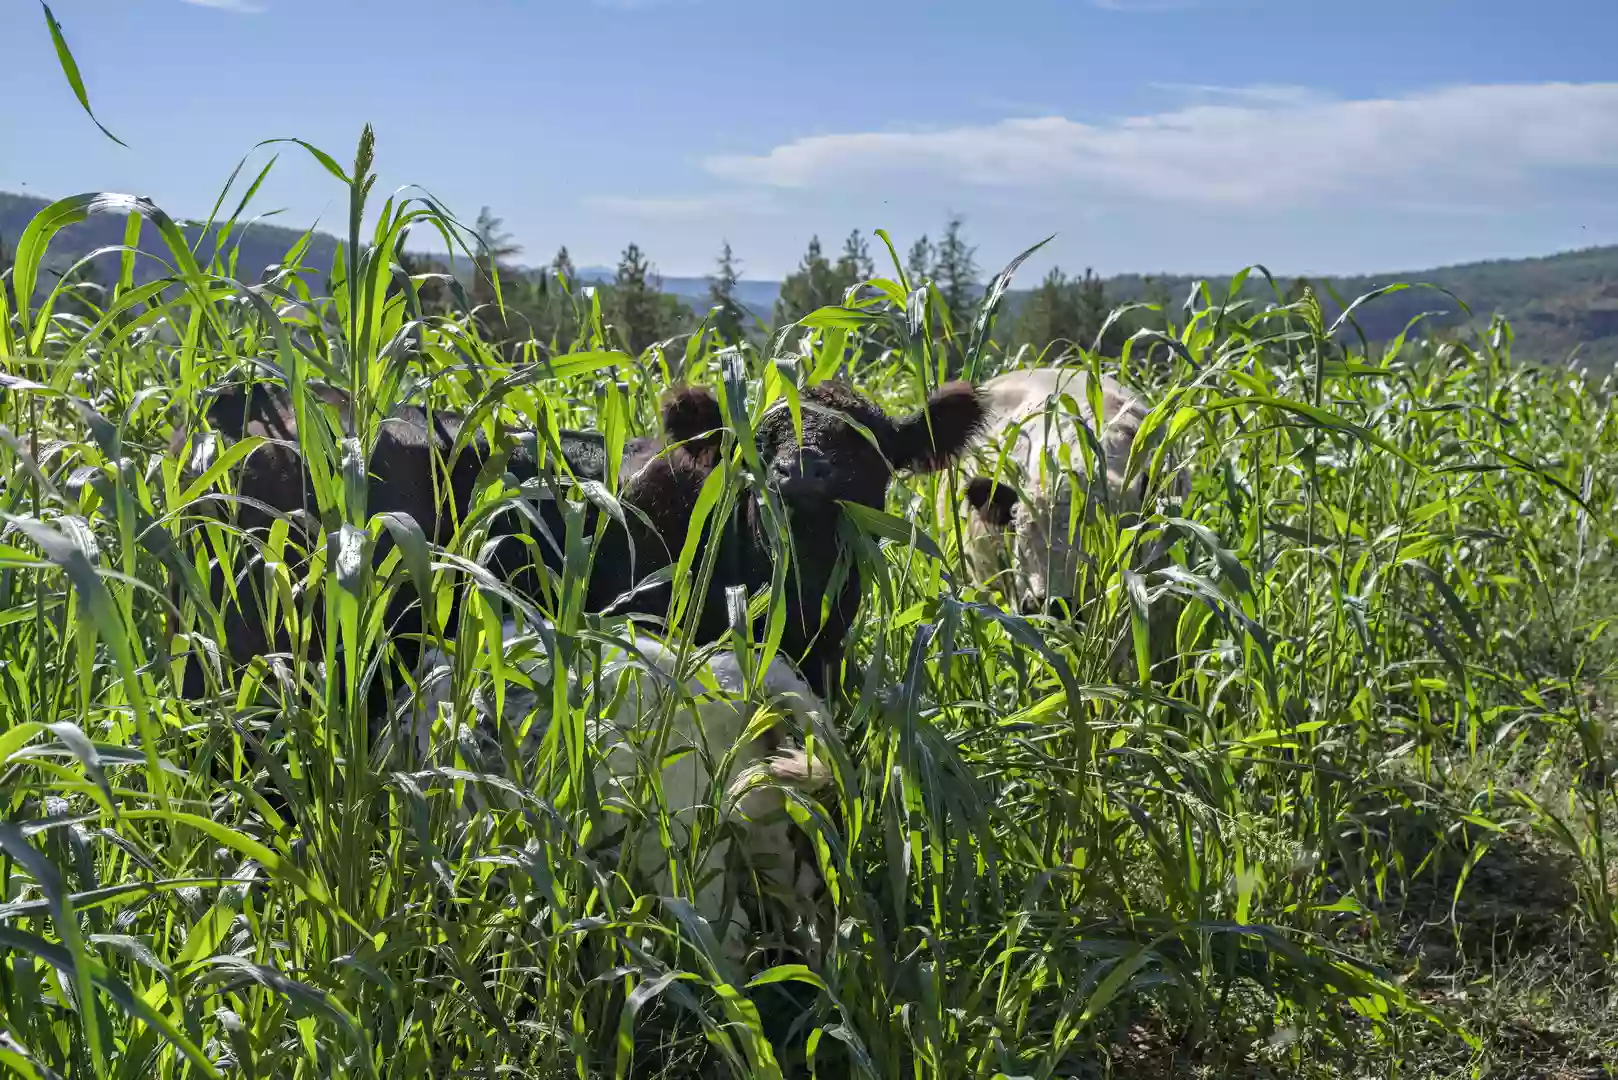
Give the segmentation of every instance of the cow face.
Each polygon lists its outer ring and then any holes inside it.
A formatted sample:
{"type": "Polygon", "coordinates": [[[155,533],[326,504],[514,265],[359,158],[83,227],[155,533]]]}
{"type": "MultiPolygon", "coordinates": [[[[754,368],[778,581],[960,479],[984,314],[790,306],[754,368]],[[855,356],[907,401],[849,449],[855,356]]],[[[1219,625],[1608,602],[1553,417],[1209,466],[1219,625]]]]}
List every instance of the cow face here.
{"type": "Polygon", "coordinates": [[[1004,472],[995,477],[980,475],[970,478],[963,493],[970,512],[965,523],[966,557],[977,581],[998,578],[1002,589],[1019,602],[1024,611],[1038,611],[1051,599],[1073,599],[1095,566],[1083,538],[1103,506],[1124,528],[1133,524],[1144,505],[1149,479],[1146,470],[1125,473],[1145,408],[1119,390],[1104,397],[1105,421],[1096,434],[1102,460],[1087,465],[1077,447],[1089,438],[1070,414],[1036,413],[1005,424],[978,459],[981,465],[1004,461],[1004,472]]]}
{"type": "MultiPolygon", "coordinates": [[[[1012,575],[1010,580],[1003,579],[1001,587],[1015,597],[1025,615],[1038,612],[1053,598],[1069,599],[1090,561],[1076,533],[1069,539],[1071,499],[1064,490],[1054,498],[1030,498],[1001,482],[980,475],[969,480],[964,496],[972,512],[964,530],[969,565],[976,579],[984,582],[998,575],[1012,575]]],[[[1086,515],[1081,515],[1076,528],[1083,529],[1086,515]]]]}
{"type": "Polygon", "coordinates": [[[895,470],[926,471],[938,470],[963,451],[985,420],[984,410],[975,388],[964,382],[949,383],[935,392],[922,410],[896,421],[845,383],[825,382],[805,390],[802,395],[802,442],[797,437],[788,408],[783,403],[768,410],[757,427],[757,445],[766,470],[765,481],[791,505],[806,510],[824,509],[837,499],[881,509],[895,470]]]}

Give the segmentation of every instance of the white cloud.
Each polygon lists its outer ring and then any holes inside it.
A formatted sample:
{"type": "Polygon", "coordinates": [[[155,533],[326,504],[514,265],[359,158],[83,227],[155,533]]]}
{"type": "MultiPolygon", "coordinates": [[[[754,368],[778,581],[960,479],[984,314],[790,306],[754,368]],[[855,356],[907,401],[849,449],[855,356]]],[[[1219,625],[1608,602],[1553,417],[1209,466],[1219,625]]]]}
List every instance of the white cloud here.
{"type": "Polygon", "coordinates": [[[260,14],[265,10],[261,5],[250,0],[183,0],[183,2],[196,6],[242,14],[260,14]]]}
{"type": "Polygon", "coordinates": [[[782,189],[848,189],[882,179],[922,177],[947,183],[1077,195],[1110,195],[1191,204],[1271,208],[1341,200],[1474,199],[1512,194],[1540,171],[1618,167],[1618,83],[1462,85],[1396,98],[1353,100],[1326,99],[1289,88],[1261,88],[1168,111],[1092,124],[1054,115],[932,131],[871,132],[810,136],[777,146],[764,154],[713,156],[703,163],[712,175],[726,180],[782,189]]]}

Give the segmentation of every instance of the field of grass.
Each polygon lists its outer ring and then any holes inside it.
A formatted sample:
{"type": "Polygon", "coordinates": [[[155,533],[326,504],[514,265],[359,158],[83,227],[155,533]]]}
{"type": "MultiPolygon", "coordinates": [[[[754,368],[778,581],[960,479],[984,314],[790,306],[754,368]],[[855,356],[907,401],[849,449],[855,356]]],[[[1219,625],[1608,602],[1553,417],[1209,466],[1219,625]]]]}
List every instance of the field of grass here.
{"type": "MultiPolygon", "coordinates": [[[[31,1077],[818,1076],[836,1077],[1601,1076],[1618,1064],[1618,880],[1613,747],[1618,417],[1607,386],[1514,357],[1506,324],[1478,351],[1450,345],[1365,351],[1350,321],[1325,326],[1315,303],[1255,305],[1204,292],[1164,336],[1138,336],[1117,356],[1064,355],[1140,387],[1193,487],[1185,505],[1138,528],[1175,537],[1170,568],[1138,579],[1125,572],[1133,534],[1104,519],[1084,527],[1103,584],[1075,622],[1014,615],[968,581],[933,477],[896,483],[883,536],[865,533],[866,595],[853,651],[866,681],[826,734],[836,790],[797,813],[831,888],[813,967],[776,948],[751,972],[732,971],[684,904],[646,892],[644,877],[592,839],[604,811],[578,794],[590,749],[564,737],[492,774],[455,759],[456,725],[440,722],[436,763],[372,740],[359,679],[388,653],[380,611],[401,582],[430,577],[438,614],[464,589],[456,693],[516,678],[479,640],[487,619],[521,610],[553,620],[558,662],[583,674],[610,628],[572,608],[511,596],[474,573],[488,515],[474,513],[444,550],[409,539],[378,569],[340,556],[389,527],[365,513],[362,459],[378,422],[305,440],[323,513],[315,540],[289,526],[256,549],[228,528],[232,456],[195,478],[169,449],[173,432],[195,430],[198,394],[249,369],[346,386],[377,409],[406,399],[483,412],[488,421],[654,431],[657,394],[678,377],[722,387],[739,423],[726,493],[742,489],[749,426],[769,399],[839,370],[851,344],[878,342],[850,377],[889,408],[914,408],[953,357],[975,378],[1036,361],[982,350],[928,292],[895,276],[761,347],[725,350],[703,335],[626,356],[587,293],[572,296],[580,343],[563,357],[534,342],[512,363],[483,345],[466,317],[414,319],[411,286],[390,268],[405,229],[453,228],[434,205],[373,196],[368,144],[351,169],[326,160],[352,201],[350,232],[334,266],[301,266],[297,250],[266,284],[234,281],[228,247],[193,252],[157,207],[122,197],[68,200],[44,210],[21,240],[0,326],[0,710],[0,1063],[31,1077]],[[294,653],[235,673],[200,702],[179,699],[182,669],[224,649],[223,630],[199,583],[215,554],[273,584],[294,653]],[[89,213],[128,215],[127,239],[167,237],[168,277],[142,287],[126,257],[122,285],[72,308],[32,286],[54,230],[89,213]],[[1155,683],[1114,676],[1106,661],[1156,606],[1179,601],[1174,673],[1155,683]]],[[[629,837],[661,825],[655,814],[625,819],[629,837]]],[[[510,497],[492,476],[479,505],[510,497]]]]}

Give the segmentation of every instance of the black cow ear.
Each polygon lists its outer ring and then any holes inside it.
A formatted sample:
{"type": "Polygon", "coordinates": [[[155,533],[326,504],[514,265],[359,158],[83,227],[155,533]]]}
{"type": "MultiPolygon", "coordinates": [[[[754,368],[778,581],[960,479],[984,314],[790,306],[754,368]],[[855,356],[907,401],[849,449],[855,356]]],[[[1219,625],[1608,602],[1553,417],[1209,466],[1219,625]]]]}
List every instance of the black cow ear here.
{"type": "Polygon", "coordinates": [[[306,385],[313,397],[338,410],[346,410],[349,405],[349,395],[339,388],[326,383],[310,381],[306,385]]]}
{"type": "Polygon", "coordinates": [[[723,419],[718,400],[711,389],[703,386],[683,385],[670,388],[661,398],[661,413],[665,437],[670,442],[688,443],[687,451],[697,456],[710,456],[718,450],[723,419]]]}
{"type": "Polygon", "coordinates": [[[987,414],[978,389],[964,380],[946,384],[933,393],[924,409],[893,424],[884,452],[895,468],[919,471],[934,471],[942,468],[967,448],[986,424],[987,414]]]}
{"type": "MultiPolygon", "coordinates": [[[[211,390],[201,411],[211,426],[234,440],[241,438],[245,427],[248,403],[246,387],[238,383],[221,386],[211,390]]],[[[181,432],[177,431],[175,437],[180,438],[181,432]]]]}
{"type": "Polygon", "coordinates": [[[968,481],[965,493],[966,500],[986,524],[996,528],[1008,528],[1012,522],[1012,513],[1017,501],[1017,494],[1009,486],[986,477],[978,476],[968,481]]]}

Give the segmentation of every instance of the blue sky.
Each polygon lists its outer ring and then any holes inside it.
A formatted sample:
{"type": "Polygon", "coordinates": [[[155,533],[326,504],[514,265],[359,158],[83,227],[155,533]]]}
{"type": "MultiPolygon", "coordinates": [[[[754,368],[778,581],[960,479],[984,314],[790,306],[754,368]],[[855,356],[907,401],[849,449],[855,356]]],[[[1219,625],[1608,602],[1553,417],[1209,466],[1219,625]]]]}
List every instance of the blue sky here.
{"type": "MultiPolygon", "coordinates": [[[[38,6],[18,0],[0,6],[1,75],[0,189],[54,196],[89,189],[149,194],[174,215],[204,215],[239,158],[262,138],[297,135],[348,161],[362,123],[376,125],[382,190],[419,183],[469,220],[488,203],[537,263],[566,242],[579,264],[611,263],[626,242],[638,241],[665,274],[707,273],[722,238],[730,239],[749,277],[776,277],[794,266],[812,232],[833,246],[852,228],[886,227],[902,245],[958,210],[988,269],[1052,232],[1058,239],[1024,273],[1031,277],[1054,261],[1072,270],[1226,272],[1260,261],[1279,273],[1373,272],[1618,242],[1618,0],[999,0],[885,0],[528,0],[58,0],[54,5],[100,117],[130,148],[110,144],[79,111],[57,69],[38,6]]],[[[345,212],[339,185],[296,152],[285,152],[255,206],[289,224],[339,223],[345,212]]]]}

